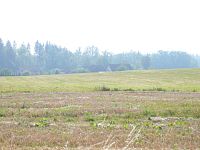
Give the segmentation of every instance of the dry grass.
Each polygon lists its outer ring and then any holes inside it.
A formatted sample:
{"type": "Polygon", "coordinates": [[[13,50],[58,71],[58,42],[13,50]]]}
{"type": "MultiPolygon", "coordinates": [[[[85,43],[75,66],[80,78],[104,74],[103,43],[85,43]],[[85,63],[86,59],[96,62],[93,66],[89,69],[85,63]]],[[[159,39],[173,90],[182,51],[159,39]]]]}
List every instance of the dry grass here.
{"type": "Polygon", "coordinates": [[[200,93],[152,92],[92,92],[88,93],[9,93],[0,95],[0,149],[89,149],[132,149],[136,148],[161,149],[165,148],[170,149],[198,149],[200,146],[200,93]],[[148,118],[157,116],[162,119],[157,121],[148,118]]]}

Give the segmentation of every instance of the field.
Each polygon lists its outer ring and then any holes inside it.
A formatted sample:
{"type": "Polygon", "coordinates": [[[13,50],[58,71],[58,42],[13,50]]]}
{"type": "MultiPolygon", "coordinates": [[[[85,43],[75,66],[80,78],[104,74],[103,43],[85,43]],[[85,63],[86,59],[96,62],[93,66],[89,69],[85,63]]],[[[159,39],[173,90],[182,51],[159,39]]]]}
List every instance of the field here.
{"type": "Polygon", "coordinates": [[[200,69],[179,69],[181,70],[135,71],[108,73],[96,73],[86,74],[64,75],[40,76],[14,77],[0,77],[0,149],[56,149],[125,149],[132,149],[136,148],[151,149],[160,149],[164,148],[171,149],[200,149],[200,69]]]}
{"type": "Polygon", "coordinates": [[[177,70],[160,70],[154,71],[156,70],[142,71],[129,71],[113,73],[91,73],[67,75],[46,75],[40,76],[6,77],[0,77],[0,93],[13,92],[81,92],[96,91],[99,87],[106,86],[112,90],[116,89],[120,90],[139,91],[175,91],[196,92],[200,92],[200,69],[181,69],[177,70]]]}

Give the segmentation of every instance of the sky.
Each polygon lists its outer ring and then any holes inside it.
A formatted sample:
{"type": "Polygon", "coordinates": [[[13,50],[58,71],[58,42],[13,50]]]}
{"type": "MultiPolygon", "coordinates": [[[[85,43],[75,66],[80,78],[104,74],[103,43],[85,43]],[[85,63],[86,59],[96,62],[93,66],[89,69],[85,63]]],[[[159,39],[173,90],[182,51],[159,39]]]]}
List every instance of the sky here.
{"type": "Polygon", "coordinates": [[[168,50],[185,51],[192,54],[200,54],[200,0],[0,0],[0,36],[4,41],[8,40],[15,41],[18,43],[28,42],[33,46],[35,41],[38,40],[42,42],[48,41],[67,48],[72,51],[76,51],[79,47],[83,49],[88,46],[96,46],[102,51],[107,50],[114,53],[126,52],[131,50],[135,51],[139,51],[143,53],[151,53],[160,50],[168,50]]]}

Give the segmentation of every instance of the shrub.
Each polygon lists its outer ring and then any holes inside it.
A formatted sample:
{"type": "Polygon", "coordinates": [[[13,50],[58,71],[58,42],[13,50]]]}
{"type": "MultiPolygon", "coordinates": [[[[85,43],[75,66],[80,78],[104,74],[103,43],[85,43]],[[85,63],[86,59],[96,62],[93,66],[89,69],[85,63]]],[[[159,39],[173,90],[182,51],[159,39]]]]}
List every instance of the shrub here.
{"type": "Polygon", "coordinates": [[[26,71],[22,73],[22,76],[30,76],[32,74],[28,71],[26,71]]]}
{"type": "Polygon", "coordinates": [[[119,91],[121,89],[117,88],[114,88],[113,91],[119,91]]]}
{"type": "Polygon", "coordinates": [[[123,90],[125,91],[136,91],[134,89],[130,88],[126,89],[123,90]]]}
{"type": "Polygon", "coordinates": [[[197,92],[197,90],[195,89],[193,89],[192,92],[197,92]]]}
{"type": "Polygon", "coordinates": [[[155,91],[166,91],[166,89],[160,88],[154,88],[155,91]]]}
{"type": "Polygon", "coordinates": [[[101,87],[95,88],[95,90],[100,91],[110,91],[112,90],[108,87],[104,86],[99,86],[101,87]]]}
{"type": "Polygon", "coordinates": [[[0,76],[11,76],[12,75],[12,71],[8,69],[4,68],[6,69],[1,69],[0,72],[0,76]]]}

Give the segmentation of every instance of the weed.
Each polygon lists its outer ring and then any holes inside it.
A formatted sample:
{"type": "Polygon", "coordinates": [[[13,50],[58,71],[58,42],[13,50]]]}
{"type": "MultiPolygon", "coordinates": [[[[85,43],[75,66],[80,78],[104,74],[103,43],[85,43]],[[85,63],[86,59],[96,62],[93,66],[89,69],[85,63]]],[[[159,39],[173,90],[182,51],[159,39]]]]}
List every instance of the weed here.
{"type": "Polygon", "coordinates": [[[192,92],[197,92],[197,90],[195,89],[193,89],[192,92]]]}
{"type": "Polygon", "coordinates": [[[5,117],[6,115],[6,111],[5,110],[0,108],[0,117],[5,117]]]}
{"type": "Polygon", "coordinates": [[[184,126],[189,124],[189,123],[183,120],[179,120],[177,121],[176,122],[175,120],[174,125],[181,127],[179,126],[184,126]]]}
{"type": "Polygon", "coordinates": [[[153,117],[157,116],[156,112],[153,110],[144,110],[143,112],[143,116],[149,117],[153,117]]]}
{"type": "Polygon", "coordinates": [[[85,121],[90,122],[94,122],[95,121],[95,117],[90,113],[86,112],[88,113],[85,113],[85,118],[84,116],[85,120],[85,121]]]}
{"type": "Polygon", "coordinates": [[[67,118],[66,117],[66,122],[75,122],[75,119],[71,117],[67,118]]]}
{"type": "Polygon", "coordinates": [[[175,116],[176,112],[177,111],[168,109],[166,110],[161,114],[166,117],[171,116],[175,116]]]}
{"type": "Polygon", "coordinates": [[[149,121],[145,121],[147,122],[143,122],[142,125],[142,126],[147,127],[152,127],[153,125],[153,123],[149,121]]]}
{"type": "Polygon", "coordinates": [[[35,126],[38,127],[45,127],[49,126],[49,122],[47,118],[41,118],[37,123],[36,121],[35,126]]]}
{"type": "Polygon", "coordinates": [[[22,109],[29,108],[24,101],[22,105],[20,108],[22,109]]]}

